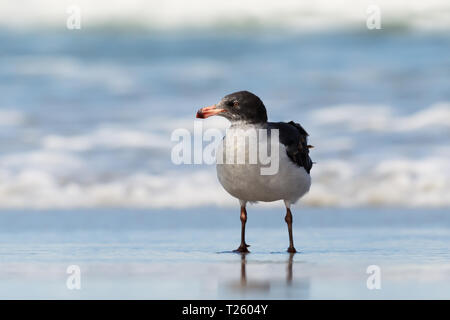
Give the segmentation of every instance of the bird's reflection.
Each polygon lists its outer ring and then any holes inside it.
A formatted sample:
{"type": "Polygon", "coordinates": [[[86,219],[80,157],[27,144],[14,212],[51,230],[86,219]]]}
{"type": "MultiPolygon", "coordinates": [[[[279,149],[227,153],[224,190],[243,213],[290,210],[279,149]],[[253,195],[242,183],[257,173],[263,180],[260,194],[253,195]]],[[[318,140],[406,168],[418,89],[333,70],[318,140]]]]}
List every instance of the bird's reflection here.
{"type": "Polygon", "coordinates": [[[287,265],[287,273],[286,280],[288,285],[290,285],[292,284],[293,276],[293,261],[294,253],[289,253],[289,257],[287,265]]]}
{"type": "Polygon", "coordinates": [[[246,274],[246,255],[247,254],[243,253],[241,255],[241,275],[240,282],[241,286],[245,287],[247,283],[246,274]]]}
{"type": "Polygon", "coordinates": [[[246,266],[247,262],[246,257],[247,253],[240,253],[241,259],[240,278],[240,282],[239,289],[243,290],[248,289],[250,290],[267,291],[270,289],[270,282],[265,280],[253,280],[249,282],[247,280],[246,266]]]}
{"type": "Polygon", "coordinates": [[[294,262],[294,257],[295,253],[289,253],[288,259],[286,261],[286,270],[285,281],[280,281],[276,274],[269,274],[267,279],[254,279],[249,275],[247,273],[247,253],[240,253],[240,281],[230,283],[232,289],[242,292],[253,292],[268,295],[268,292],[272,290],[274,294],[280,294],[301,299],[308,297],[309,287],[309,279],[304,277],[297,278],[294,280],[293,268],[294,262]],[[286,290],[288,291],[283,294],[278,290],[286,290]]]}

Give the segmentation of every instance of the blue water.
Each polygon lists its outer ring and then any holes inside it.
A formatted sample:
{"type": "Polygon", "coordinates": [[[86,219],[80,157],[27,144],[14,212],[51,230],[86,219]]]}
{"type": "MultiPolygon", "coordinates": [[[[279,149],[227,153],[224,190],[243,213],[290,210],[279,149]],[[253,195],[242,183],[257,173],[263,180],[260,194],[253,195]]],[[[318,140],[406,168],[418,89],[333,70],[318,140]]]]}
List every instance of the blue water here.
{"type": "MultiPolygon", "coordinates": [[[[220,205],[232,206],[235,202],[218,187],[212,165],[173,165],[170,156],[171,148],[176,143],[169,140],[174,129],[183,128],[192,131],[197,108],[215,103],[228,93],[244,89],[256,92],[266,104],[271,121],[299,121],[310,133],[310,143],[316,147],[310,155],[317,164],[312,172],[313,186],[304,203],[315,206],[361,206],[448,207],[449,178],[450,98],[450,37],[444,32],[366,31],[287,33],[274,31],[216,32],[146,32],[135,30],[116,32],[84,29],[75,31],[0,31],[0,116],[0,172],[1,176],[0,207],[17,208],[126,207],[184,207],[220,205]],[[195,182],[199,187],[214,193],[209,199],[200,199],[191,191],[172,188],[174,182],[180,185],[195,182]]],[[[208,119],[202,124],[224,128],[228,124],[208,119]]]]}

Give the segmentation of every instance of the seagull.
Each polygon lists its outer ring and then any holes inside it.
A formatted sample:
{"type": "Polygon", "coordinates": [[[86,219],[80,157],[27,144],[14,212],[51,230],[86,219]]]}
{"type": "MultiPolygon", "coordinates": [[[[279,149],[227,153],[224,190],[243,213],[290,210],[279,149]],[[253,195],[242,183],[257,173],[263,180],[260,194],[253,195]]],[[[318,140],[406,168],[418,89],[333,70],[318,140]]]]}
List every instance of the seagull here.
{"type": "MultiPolygon", "coordinates": [[[[213,116],[220,116],[229,120],[231,125],[217,150],[216,157],[216,167],[218,179],[225,190],[232,196],[238,199],[240,204],[241,240],[240,245],[234,252],[249,253],[248,245],[245,241],[245,228],[247,220],[247,214],[246,207],[247,203],[268,202],[283,200],[286,208],[285,222],[287,223],[289,238],[288,252],[293,253],[297,252],[294,246],[292,226],[293,219],[290,207],[309,191],[311,184],[310,173],[313,163],[309,155],[308,135],[301,125],[292,121],[288,122],[268,122],[266,109],[261,99],[250,91],[240,91],[227,95],[214,105],[199,109],[195,117],[203,119],[213,116]],[[262,174],[263,162],[259,159],[254,163],[249,161],[250,141],[247,146],[244,139],[238,140],[249,130],[265,130],[270,137],[274,129],[278,130],[278,167],[276,172],[272,174],[262,174]],[[233,151],[232,155],[243,153],[245,162],[225,161],[228,151],[233,151]]],[[[258,148],[270,149],[268,139],[257,138],[258,148]]]]}

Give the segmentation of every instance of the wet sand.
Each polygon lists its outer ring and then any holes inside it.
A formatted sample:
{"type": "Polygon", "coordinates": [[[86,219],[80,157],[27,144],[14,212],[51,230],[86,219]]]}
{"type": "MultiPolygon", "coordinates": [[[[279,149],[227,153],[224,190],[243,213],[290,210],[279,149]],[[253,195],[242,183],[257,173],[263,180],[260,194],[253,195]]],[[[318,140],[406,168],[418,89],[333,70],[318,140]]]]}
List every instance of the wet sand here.
{"type": "Polygon", "coordinates": [[[238,245],[240,220],[237,213],[230,209],[168,210],[161,211],[127,210],[16,211],[0,212],[0,298],[7,299],[233,299],[412,299],[425,298],[450,299],[450,254],[448,248],[450,241],[450,218],[446,210],[348,209],[344,210],[296,208],[294,212],[294,238],[298,253],[294,255],[287,254],[288,237],[282,211],[275,209],[262,209],[252,206],[249,210],[247,233],[251,254],[242,255],[231,252],[238,245]],[[65,272],[69,265],[78,265],[81,271],[81,290],[69,290],[65,284],[69,275],[65,272]],[[380,267],[381,289],[368,290],[366,282],[369,276],[367,269],[371,264],[380,267]]]}

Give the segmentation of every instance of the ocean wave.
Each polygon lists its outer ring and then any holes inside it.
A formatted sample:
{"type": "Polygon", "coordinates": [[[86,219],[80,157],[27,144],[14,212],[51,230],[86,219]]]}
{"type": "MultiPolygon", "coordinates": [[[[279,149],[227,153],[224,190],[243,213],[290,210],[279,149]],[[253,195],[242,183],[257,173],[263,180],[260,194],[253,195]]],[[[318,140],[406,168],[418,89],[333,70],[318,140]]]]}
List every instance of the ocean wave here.
{"type": "Polygon", "coordinates": [[[18,126],[23,124],[25,120],[25,115],[22,113],[16,110],[12,109],[0,109],[0,126],[18,126]]]}
{"type": "Polygon", "coordinates": [[[7,154],[0,158],[0,168],[4,172],[22,172],[30,169],[44,172],[49,172],[52,174],[56,174],[60,172],[66,173],[83,168],[84,164],[83,160],[79,157],[75,155],[67,153],[41,150],[35,151],[17,153],[7,154]]]}
{"type": "Polygon", "coordinates": [[[82,83],[85,85],[102,85],[116,92],[126,92],[136,85],[131,77],[127,72],[126,68],[122,68],[115,64],[104,62],[95,62],[95,63],[83,61],[69,56],[60,55],[46,56],[40,56],[20,55],[7,57],[6,62],[2,66],[2,72],[16,76],[45,76],[60,81],[72,81],[82,83]]]}
{"type": "MultiPolygon", "coordinates": [[[[180,0],[156,1],[137,0],[133,1],[111,1],[103,0],[99,1],[79,0],[75,3],[81,10],[82,28],[109,27],[122,30],[137,28],[160,30],[184,30],[188,28],[248,29],[269,28],[282,28],[290,30],[302,31],[322,29],[336,29],[345,27],[366,28],[367,9],[369,5],[378,5],[381,11],[383,28],[408,28],[424,30],[448,30],[450,26],[450,3],[445,0],[432,0],[428,1],[410,0],[391,1],[387,0],[348,0],[303,2],[291,0],[274,2],[269,0],[228,1],[194,0],[188,2],[180,0]]],[[[75,4],[71,0],[29,0],[27,1],[16,1],[2,2],[0,13],[0,24],[10,28],[28,29],[37,28],[51,28],[66,29],[67,8],[75,4]]]]}
{"type": "Polygon", "coordinates": [[[164,207],[175,208],[180,208],[210,205],[217,205],[221,206],[234,203],[233,199],[225,196],[225,192],[219,188],[211,188],[217,183],[215,175],[205,171],[198,171],[187,174],[182,174],[174,172],[170,172],[164,175],[152,175],[141,173],[133,174],[127,177],[108,181],[98,181],[86,184],[60,181],[56,176],[42,170],[25,170],[12,175],[4,170],[0,174],[0,208],[67,208],[100,207],[113,207],[160,208],[164,207]]]}
{"type": "Polygon", "coordinates": [[[91,133],[87,134],[71,136],[65,136],[53,134],[43,137],[42,141],[42,145],[45,149],[54,150],[79,151],[86,151],[103,148],[104,149],[133,148],[153,148],[166,149],[171,146],[166,143],[169,141],[169,137],[165,135],[163,136],[153,133],[140,130],[105,128],[101,128],[91,133]]]}
{"type": "MultiPolygon", "coordinates": [[[[176,143],[169,140],[173,129],[182,128],[194,133],[194,126],[200,124],[206,129],[213,128],[225,129],[230,123],[221,118],[195,122],[193,114],[191,118],[163,116],[134,118],[133,122],[110,123],[98,122],[95,127],[87,126],[78,134],[64,134],[57,129],[48,131],[35,130],[34,144],[4,153],[0,159],[0,208],[60,208],[125,207],[148,208],[179,208],[209,206],[234,207],[237,201],[226,193],[218,182],[214,168],[206,165],[177,167],[171,163],[169,149],[176,143]]],[[[450,170],[448,138],[450,130],[450,103],[442,102],[405,114],[398,114],[395,108],[387,106],[343,105],[314,109],[307,113],[301,121],[311,134],[310,143],[316,147],[310,152],[315,163],[312,172],[313,183],[309,193],[300,201],[300,205],[345,207],[358,206],[450,207],[450,170]]],[[[26,120],[27,113],[11,112],[5,109],[5,114],[25,132],[30,124],[26,120]]],[[[263,206],[280,206],[280,203],[270,203],[263,206]]]]}
{"type": "MultiPolygon", "coordinates": [[[[113,177],[105,181],[99,177],[92,181],[83,183],[61,178],[47,170],[34,168],[28,168],[14,173],[3,168],[0,172],[0,208],[51,208],[108,207],[163,208],[181,208],[207,206],[234,207],[238,201],[225,192],[218,182],[213,168],[194,170],[190,172],[169,171],[161,174],[134,173],[123,177],[113,177]]],[[[309,193],[299,202],[303,205],[324,207],[331,206],[343,207],[360,206],[441,207],[450,207],[450,164],[447,159],[431,157],[417,160],[399,158],[383,161],[374,165],[356,166],[351,162],[335,159],[324,161],[314,167],[312,173],[313,184],[309,193]]],[[[264,206],[280,206],[280,203],[269,203],[264,206]]]]}
{"type": "Polygon", "coordinates": [[[342,105],[322,108],[312,112],[310,118],[316,125],[323,126],[330,126],[328,125],[343,127],[352,131],[368,131],[391,132],[407,132],[445,128],[450,129],[450,103],[445,102],[435,104],[411,114],[403,115],[395,114],[393,108],[386,106],[371,106],[349,105],[342,105]]]}
{"type": "Polygon", "coordinates": [[[361,166],[356,166],[351,162],[340,160],[326,161],[316,166],[312,175],[313,183],[310,194],[305,199],[305,204],[321,206],[396,206],[407,207],[446,207],[450,205],[450,199],[446,196],[450,190],[450,164],[446,159],[431,157],[415,160],[400,158],[383,161],[367,167],[361,166]]]}

